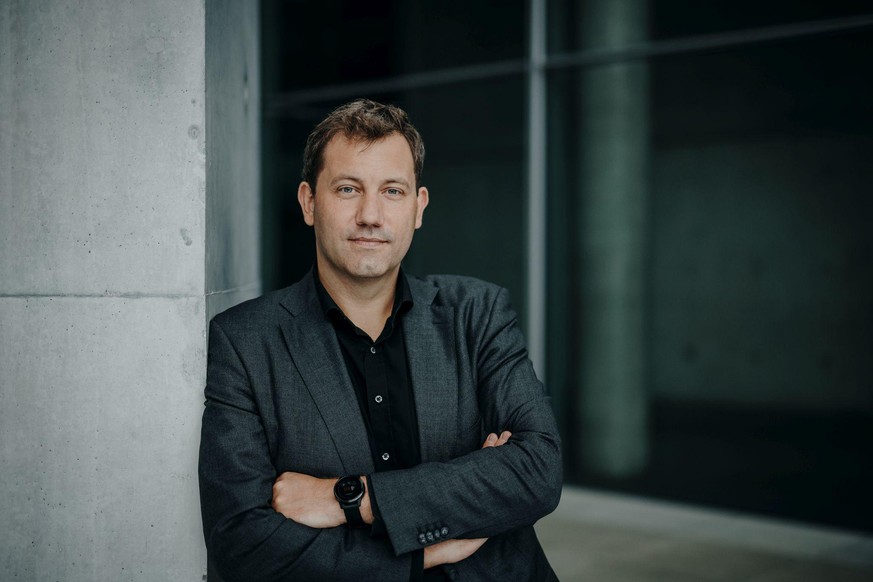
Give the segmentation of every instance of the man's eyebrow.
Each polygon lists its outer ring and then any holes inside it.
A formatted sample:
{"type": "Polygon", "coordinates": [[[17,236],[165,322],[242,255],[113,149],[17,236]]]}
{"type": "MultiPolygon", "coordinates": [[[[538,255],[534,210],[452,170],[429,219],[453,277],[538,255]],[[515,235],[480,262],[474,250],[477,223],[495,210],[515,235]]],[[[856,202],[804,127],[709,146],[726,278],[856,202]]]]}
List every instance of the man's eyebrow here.
{"type": "Polygon", "coordinates": [[[351,181],[361,183],[362,181],[361,179],[355,176],[351,175],[339,175],[334,178],[330,183],[332,185],[342,181],[351,181]]]}
{"type": "MultiPolygon", "coordinates": [[[[330,183],[331,186],[343,181],[349,181],[361,184],[363,180],[357,176],[344,174],[343,175],[339,175],[332,179],[330,183]]],[[[410,185],[409,181],[404,178],[388,178],[382,182],[383,186],[390,184],[396,184],[404,187],[408,189],[410,185]]]]}

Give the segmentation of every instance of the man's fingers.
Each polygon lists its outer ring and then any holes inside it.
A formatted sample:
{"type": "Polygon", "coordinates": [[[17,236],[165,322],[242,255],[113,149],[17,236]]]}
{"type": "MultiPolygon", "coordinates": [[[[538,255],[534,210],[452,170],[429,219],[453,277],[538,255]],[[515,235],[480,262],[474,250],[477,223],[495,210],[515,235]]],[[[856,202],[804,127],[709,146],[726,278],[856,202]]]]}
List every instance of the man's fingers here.
{"type": "Polygon", "coordinates": [[[487,540],[487,538],[482,538],[478,539],[451,539],[426,547],[424,551],[424,569],[428,569],[438,565],[456,563],[467,558],[477,551],[487,540]]]}
{"type": "Polygon", "coordinates": [[[507,442],[510,438],[512,433],[509,431],[503,431],[499,436],[495,433],[489,433],[484,442],[481,448],[486,448],[498,446],[501,446],[507,442]]]}

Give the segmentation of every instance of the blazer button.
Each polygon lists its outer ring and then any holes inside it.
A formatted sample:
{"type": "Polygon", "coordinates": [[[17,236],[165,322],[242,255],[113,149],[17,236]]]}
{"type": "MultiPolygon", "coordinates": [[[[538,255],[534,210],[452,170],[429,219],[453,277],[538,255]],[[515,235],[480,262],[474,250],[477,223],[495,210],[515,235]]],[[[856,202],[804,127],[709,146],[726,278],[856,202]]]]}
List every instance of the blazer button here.
{"type": "Polygon", "coordinates": [[[419,542],[423,545],[426,543],[426,537],[422,532],[418,537],[419,542]]]}
{"type": "Polygon", "coordinates": [[[433,532],[429,531],[426,534],[426,538],[428,542],[432,542],[435,540],[433,532]]]}
{"type": "Polygon", "coordinates": [[[443,537],[448,536],[449,531],[447,527],[443,527],[440,532],[443,537]]]}
{"type": "Polygon", "coordinates": [[[437,539],[437,540],[441,538],[441,530],[437,529],[433,530],[433,532],[435,539],[437,539]]]}

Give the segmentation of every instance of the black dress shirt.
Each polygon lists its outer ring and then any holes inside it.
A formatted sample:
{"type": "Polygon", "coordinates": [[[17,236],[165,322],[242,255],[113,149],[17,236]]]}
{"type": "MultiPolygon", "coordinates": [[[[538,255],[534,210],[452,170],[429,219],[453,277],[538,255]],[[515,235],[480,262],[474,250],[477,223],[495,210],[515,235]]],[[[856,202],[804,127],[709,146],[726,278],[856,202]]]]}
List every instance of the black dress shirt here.
{"type": "MultiPolygon", "coordinates": [[[[324,313],[333,325],[354,390],[364,419],[376,472],[409,468],[421,463],[417,417],[412,389],[401,319],[413,306],[412,296],[405,276],[401,269],[398,276],[394,305],[382,331],[375,341],[365,332],[356,326],[342,311],[320,282],[319,277],[315,277],[318,296],[324,313]]],[[[423,571],[423,549],[413,556],[411,580],[447,580],[441,567],[423,571]]],[[[373,535],[385,535],[384,525],[378,510],[377,494],[370,485],[369,495],[374,516],[373,535]]]]}

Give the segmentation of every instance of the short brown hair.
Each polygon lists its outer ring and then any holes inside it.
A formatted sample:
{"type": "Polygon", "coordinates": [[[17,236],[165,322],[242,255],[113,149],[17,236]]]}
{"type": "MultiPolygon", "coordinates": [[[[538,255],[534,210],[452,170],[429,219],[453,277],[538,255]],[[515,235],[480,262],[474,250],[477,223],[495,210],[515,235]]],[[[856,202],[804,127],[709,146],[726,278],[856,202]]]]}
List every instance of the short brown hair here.
{"type": "Polygon", "coordinates": [[[408,141],[413,157],[415,178],[417,188],[422,173],[425,153],[423,141],[419,133],[411,123],[405,111],[397,106],[381,104],[367,99],[358,99],[337,108],[315,127],[307,139],[303,156],[302,180],[307,181],[314,193],[316,188],[316,179],[323,166],[323,152],[327,145],[338,133],[351,140],[360,140],[371,143],[387,137],[394,133],[400,134],[408,141]]]}

